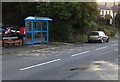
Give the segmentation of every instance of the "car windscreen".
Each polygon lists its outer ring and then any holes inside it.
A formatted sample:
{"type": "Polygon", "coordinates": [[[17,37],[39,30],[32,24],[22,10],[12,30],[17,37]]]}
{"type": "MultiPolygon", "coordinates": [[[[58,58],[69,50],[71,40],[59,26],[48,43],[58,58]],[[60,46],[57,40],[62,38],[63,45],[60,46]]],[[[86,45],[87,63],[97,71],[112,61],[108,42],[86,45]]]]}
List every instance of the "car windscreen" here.
{"type": "Polygon", "coordinates": [[[90,35],[99,35],[99,33],[97,32],[91,32],[90,35]]]}

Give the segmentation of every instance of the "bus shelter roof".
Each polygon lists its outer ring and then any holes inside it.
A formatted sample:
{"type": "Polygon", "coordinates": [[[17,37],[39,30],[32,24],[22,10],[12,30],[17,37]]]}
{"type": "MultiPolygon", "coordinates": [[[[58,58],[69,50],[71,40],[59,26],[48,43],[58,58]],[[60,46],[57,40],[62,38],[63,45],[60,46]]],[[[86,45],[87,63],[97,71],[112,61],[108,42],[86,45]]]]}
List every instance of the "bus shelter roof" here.
{"type": "Polygon", "coordinates": [[[53,20],[47,17],[34,17],[30,16],[26,18],[23,20],[28,21],[51,21],[53,20]]]}

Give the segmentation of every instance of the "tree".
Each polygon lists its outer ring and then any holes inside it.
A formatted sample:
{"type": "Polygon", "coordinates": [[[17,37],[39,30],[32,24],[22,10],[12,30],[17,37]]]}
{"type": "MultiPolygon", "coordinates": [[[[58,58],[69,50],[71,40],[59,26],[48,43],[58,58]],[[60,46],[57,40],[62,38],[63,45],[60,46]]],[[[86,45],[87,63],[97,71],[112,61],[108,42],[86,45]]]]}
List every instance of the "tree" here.
{"type": "Polygon", "coordinates": [[[117,27],[119,31],[120,29],[120,3],[119,1],[118,8],[118,13],[116,15],[115,19],[115,23],[116,29],[117,27]]]}
{"type": "Polygon", "coordinates": [[[105,17],[105,23],[106,25],[110,25],[110,19],[112,19],[112,16],[108,14],[106,14],[105,17]]]}
{"type": "Polygon", "coordinates": [[[20,12],[21,13],[19,9],[20,8],[19,3],[17,3],[13,2],[15,3],[8,2],[10,3],[6,2],[3,2],[2,5],[2,21],[4,25],[8,25],[17,24],[20,16],[20,12]],[[16,21],[15,22],[15,20],[16,20],[16,21]]]}
{"type": "Polygon", "coordinates": [[[75,2],[62,2],[56,3],[58,2],[49,3],[45,2],[47,3],[39,3],[37,6],[38,13],[37,16],[42,16],[49,17],[53,19],[52,25],[50,31],[51,29],[51,37],[58,40],[68,40],[72,38],[75,38],[76,34],[80,34],[79,33],[83,34],[89,30],[87,29],[91,29],[90,24],[91,26],[91,22],[95,21],[97,17],[99,12],[98,8],[97,3],[93,2],[87,3],[83,2],[85,3],[75,2]]]}
{"type": "Polygon", "coordinates": [[[120,29],[120,13],[117,13],[117,14],[115,18],[115,24],[116,28],[120,29]]]}
{"type": "Polygon", "coordinates": [[[3,10],[2,8],[3,11],[2,16],[3,14],[2,19],[2,21],[4,25],[5,25],[14,26],[12,25],[24,26],[24,19],[28,16],[35,16],[36,12],[37,13],[36,9],[36,5],[37,3],[24,2],[18,3],[20,2],[4,2],[3,1],[2,6],[3,10]]]}

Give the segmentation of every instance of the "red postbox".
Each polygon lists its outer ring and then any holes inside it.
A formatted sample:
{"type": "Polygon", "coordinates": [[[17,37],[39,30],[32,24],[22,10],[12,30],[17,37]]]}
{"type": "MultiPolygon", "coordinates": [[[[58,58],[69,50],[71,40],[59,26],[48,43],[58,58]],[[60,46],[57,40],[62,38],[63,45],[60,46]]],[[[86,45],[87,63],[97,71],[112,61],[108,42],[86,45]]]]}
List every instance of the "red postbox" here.
{"type": "Polygon", "coordinates": [[[25,27],[21,27],[20,29],[20,33],[22,40],[22,45],[26,44],[25,43],[25,38],[26,32],[25,27]]]}
{"type": "Polygon", "coordinates": [[[20,35],[26,35],[25,27],[21,27],[20,30],[20,35]]]}

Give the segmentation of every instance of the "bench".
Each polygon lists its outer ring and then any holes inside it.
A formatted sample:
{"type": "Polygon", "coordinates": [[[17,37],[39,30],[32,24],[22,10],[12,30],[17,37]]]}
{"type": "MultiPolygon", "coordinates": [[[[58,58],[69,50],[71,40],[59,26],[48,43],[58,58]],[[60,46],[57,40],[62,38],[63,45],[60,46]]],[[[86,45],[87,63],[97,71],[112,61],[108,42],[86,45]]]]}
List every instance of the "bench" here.
{"type": "Polygon", "coordinates": [[[22,40],[20,39],[17,38],[19,37],[2,37],[2,46],[5,47],[4,43],[5,44],[6,44],[7,47],[10,47],[10,45],[15,46],[22,46],[22,40]]]}
{"type": "Polygon", "coordinates": [[[17,42],[18,43],[20,47],[21,45],[21,41],[15,41],[15,46],[17,42]]]}
{"type": "Polygon", "coordinates": [[[17,46],[16,43],[20,44],[18,45],[20,46],[22,45],[20,45],[21,41],[11,41],[9,42],[8,40],[7,42],[3,42],[8,45],[9,48],[11,43],[12,44],[15,46],[17,46]]]}

